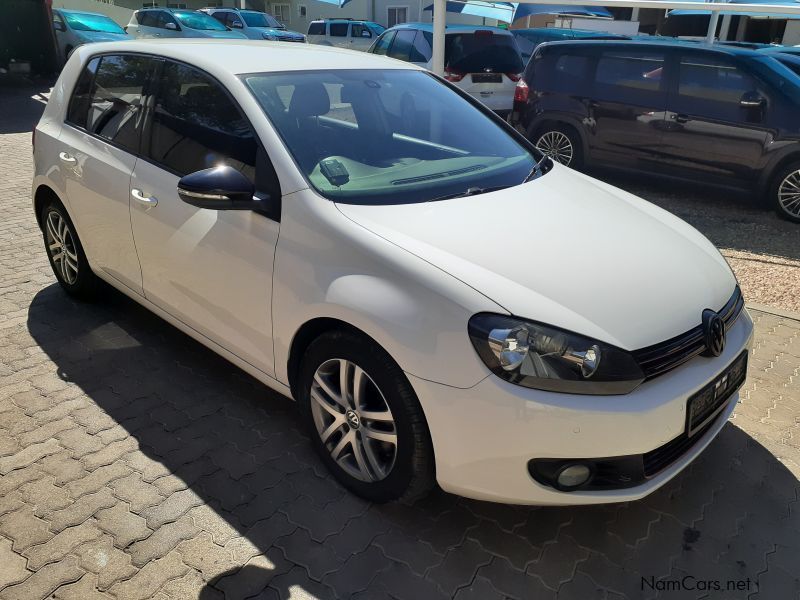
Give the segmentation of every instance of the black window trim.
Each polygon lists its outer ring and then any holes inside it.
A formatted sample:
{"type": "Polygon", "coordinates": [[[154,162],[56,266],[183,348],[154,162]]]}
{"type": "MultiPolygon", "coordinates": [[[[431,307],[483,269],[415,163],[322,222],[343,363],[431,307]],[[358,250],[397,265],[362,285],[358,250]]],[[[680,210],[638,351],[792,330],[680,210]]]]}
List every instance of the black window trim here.
{"type": "MultiPolygon", "coordinates": [[[[130,51],[108,51],[91,55],[81,66],[80,72],[70,92],[70,97],[63,123],[80,132],[174,175],[180,178],[182,175],[162,163],[151,159],[143,153],[143,144],[145,137],[149,135],[152,119],[151,109],[146,108],[142,123],[137,151],[133,153],[130,149],[125,148],[74,123],[68,121],[69,107],[72,101],[77,83],[84,70],[93,59],[101,59],[105,56],[137,56],[154,60],[160,64],[155,65],[146,82],[143,89],[147,91],[148,95],[158,94],[157,83],[153,78],[154,73],[157,81],[167,60],[199,71],[221,87],[224,93],[240,113],[252,132],[257,146],[256,151],[263,152],[275,175],[275,184],[278,191],[278,199],[282,198],[282,191],[280,185],[280,178],[266,149],[255,128],[245,112],[226,86],[215,77],[203,69],[190,63],[161,55],[130,51]]],[[[94,72],[89,89],[93,89],[97,72],[94,72]]],[[[280,214],[269,217],[280,222],[280,214]]]]}

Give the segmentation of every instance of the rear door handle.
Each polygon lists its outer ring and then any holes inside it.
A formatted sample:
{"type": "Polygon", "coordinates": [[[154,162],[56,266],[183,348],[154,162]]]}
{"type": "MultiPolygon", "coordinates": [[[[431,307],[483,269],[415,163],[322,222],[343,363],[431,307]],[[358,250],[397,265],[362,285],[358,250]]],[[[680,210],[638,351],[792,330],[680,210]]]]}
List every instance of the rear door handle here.
{"type": "Polygon", "coordinates": [[[148,208],[156,206],[158,202],[157,198],[151,196],[147,196],[140,190],[135,188],[131,190],[131,196],[137,201],[147,206],[148,208]]]}
{"type": "Polygon", "coordinates": [[[60,160],[65,163],[70,165],[74,165],[77,163],[77,159],[69,154],[65,152],[60,152],[59,155],[60,160]]]}

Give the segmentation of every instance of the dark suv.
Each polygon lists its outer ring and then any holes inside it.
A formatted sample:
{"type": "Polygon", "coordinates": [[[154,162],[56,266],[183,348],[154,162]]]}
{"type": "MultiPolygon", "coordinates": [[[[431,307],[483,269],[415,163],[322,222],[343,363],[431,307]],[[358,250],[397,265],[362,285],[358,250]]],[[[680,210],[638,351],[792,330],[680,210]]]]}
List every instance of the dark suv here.
{"type": "Polygon", "coordinates": [[[578,169],[585,164],[628,169],[701,181],[740,189],[745,187],[759,193],[785,218],[800,223],[800,76],[782,60],[760,51],[727,46],[712,46],[677,42],[583,41],[544,43],[537,48],[516,88],[514,109],[508,120],[538,147],[557,161],[578,169]]]}

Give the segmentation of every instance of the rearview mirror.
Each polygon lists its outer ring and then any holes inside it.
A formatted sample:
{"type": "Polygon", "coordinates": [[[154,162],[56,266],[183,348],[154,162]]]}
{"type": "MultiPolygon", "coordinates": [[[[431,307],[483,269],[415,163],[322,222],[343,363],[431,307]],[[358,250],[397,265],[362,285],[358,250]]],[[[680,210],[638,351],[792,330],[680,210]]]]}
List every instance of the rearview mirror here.
{"type": "Polygon", "coordinates": [[[216,210],[259,210],[264,200],[254,199],[255,190],[253,183],[244,175],[232,167],[226,165],[198,171],[187,175],[180,179],[177,189],[179,197],[188,204],[201,208],[216,210]]]}
{"type": "Polygon", "coordinates": [[[169,22],[165,24],[165,28],[174,31],[178,29],[176,24],[172,22],[169,22]]]}
{"type": "Polygon", "coordinates": [[[755,108],[762,107],[766,102],[765,98],[756,92],[750,91],[752,92],[745,92],[742,96],[740,100],[740,106],[747,108],[755,108]]]}

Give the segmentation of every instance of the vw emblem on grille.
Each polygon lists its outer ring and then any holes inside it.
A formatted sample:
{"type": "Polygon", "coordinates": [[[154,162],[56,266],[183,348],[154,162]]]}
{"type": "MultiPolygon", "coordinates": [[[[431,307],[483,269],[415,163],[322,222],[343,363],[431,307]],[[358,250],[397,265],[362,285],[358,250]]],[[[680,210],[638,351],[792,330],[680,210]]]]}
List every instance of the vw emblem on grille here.
{"type": "Polygon", "coordinates": [[[709,309],[703,311],[702,319],[704,340],[706,348],[705,354],[712,356],[720,356],[723,352],[726,340],[726,334],[725,325],[722,319],[717,313],[709,309]]]}

